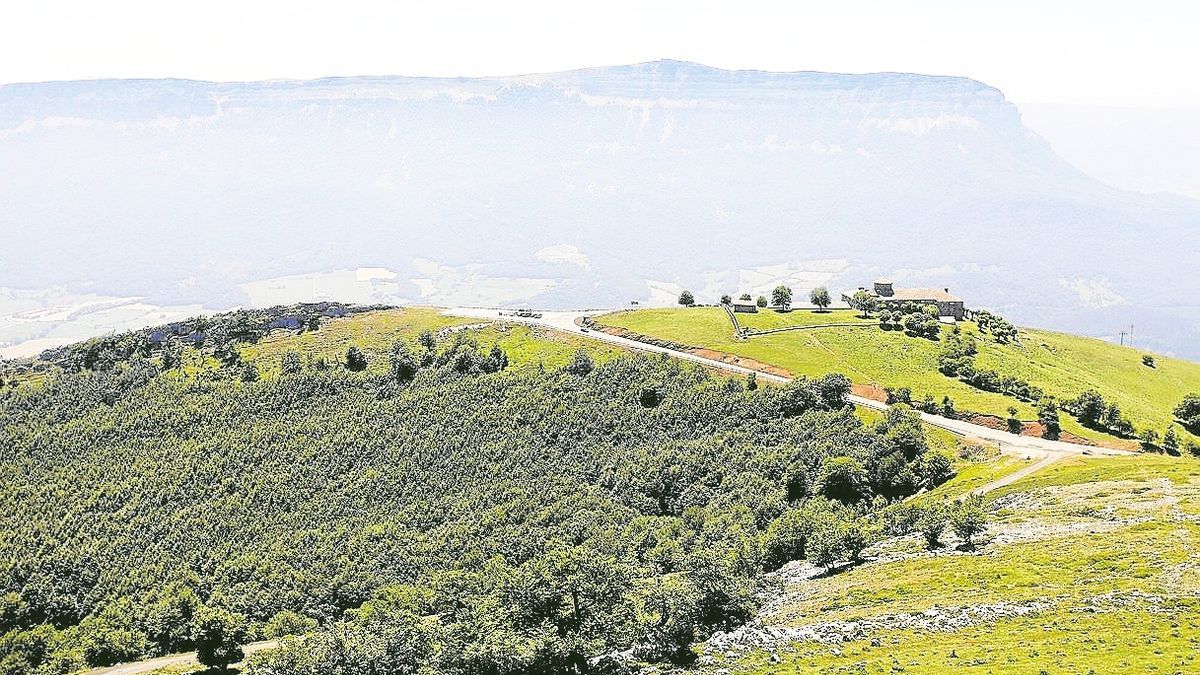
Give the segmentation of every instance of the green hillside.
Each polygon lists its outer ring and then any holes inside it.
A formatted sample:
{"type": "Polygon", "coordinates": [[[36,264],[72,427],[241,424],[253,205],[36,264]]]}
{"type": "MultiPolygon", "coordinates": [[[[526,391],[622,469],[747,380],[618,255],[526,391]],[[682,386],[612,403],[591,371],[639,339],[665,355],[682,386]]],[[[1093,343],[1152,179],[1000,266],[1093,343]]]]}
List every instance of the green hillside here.
{"type": "MultiPolygon", "coordinates": [[[[710,648],[710,668],[739,674],[798,673],[1038,673],[1195,672],[1200,645],[1200,549],[1200,464],[1190,459],[1139,456],[1100,458],[1072,457],[989,495],[994,520],[981,547],[926,553],[912,535],[893,539],[868,552],[869,562],[834,575],[783,582],[781,594],[758,621],[771,630],[710,648]],[[802,637],[821,634],[838,636],[833,642],[802,637]],[[800,638],[780,638],[790,630],[800,638]]],[[[951,492],[972,477],[961,475],[940,488],[951,492]]]]}
{"type": "MultiPolygon", "coordinates": [[[[1003,394],[985,391],[939,373],[938,358],[950,328],[942,328],[942,340],[937,341],[879,329],[874,321],[857,320],[849,309],[818,313],[802,309],[785,314],[771,311],[737,315],[742,326],[760,330],[790,326],[810,326],[827,323],[862,322],[862,327],[820,327],[735,339],[730,321],[722,309],[711,307],[630,310],[596,317],[599,323],[662,339],[750,358],[785,369],[796,375],[818,376],[832,371],[846,374],[854,383],[892,388],[909,387],[915,401],[928,394],[938,401],[948,395],[958,409],[1006,417],[1009,406],[1015,407],[1021,420],[1036,420],[1035,406],[1003,394]]],[[[977,366],[1029,381],[1060,401],[1078,396],[1083,390],[1096,389],[1106,400],[1116,402],[1136,427],[1163,433],[1172,422],[1172,409],[1190,392],[1200,392],[1200,364],[1156,355],[1154,368],[1142,364],[1143,352],[1094,339],[1039,330],[1021,329],[1019,344],[1000,344],[980,332],[973,322],[962,322],[964,334],[979,336],[977,366]]],[[[1063,430],[1092,439],[1119,445],[1120,439],[1084,426],[1063,414],[1063,430]]],[[[1176,427],[1182,437],[1197,443],[1199,439],[1176,427]]]]}
{"type": "Polygon", "coordinates": [[[452,335],[451,330],[469,328],[464,334],[482,345],[498,345],[504,350],[513,366],[556,369],[568,363],[577,350],[586,349],[594,359],[603,362],[621,353],[620,349],[595,341],[541,328],[509,324],[498,324],[445,315],[433,308],[411,307],[371,311],[324,323],[318,330],[296,334],[292,331],[275,331],[258,342],[239,347],[243,359],[256,363],[265,377],[278,374],[280,359],[286,352],[295,352],[304,360],[323,358],[329,363],[338,363],[351,345],[356,346],[369,356],[367,372],[382,373],[388,370],[388,354],[396,339],[414,340],[423,331],[446,331],[446,336],[452,335]]]}
{"type": "Polygon", "coordinates": [[[579,673],[590,659],[628,650],[641,663],[694,665],[696,642],[749,620],[760,605],[767,572],[806,555],[827,566],[882,538],[885,508],[950,479],[953,461],[931,445],[915,415],[904,410],[861,416],[845,403],[850,383],[838,375],[783,387],[757,387],[670,359],[616,354],[592,341],[519,327],[473,327],[430,311],[299,307],[226,314],[171,328],[114,335],[61,350],[31,379],[0,391],[0,672],[49,674],[194,649],[216,666],[238,659],[237,644],[284,635],[304,635],[251,658],[247,675],[579,673]],[[308,314],[290,328],[273,327],[298,311],[308,314]]]}

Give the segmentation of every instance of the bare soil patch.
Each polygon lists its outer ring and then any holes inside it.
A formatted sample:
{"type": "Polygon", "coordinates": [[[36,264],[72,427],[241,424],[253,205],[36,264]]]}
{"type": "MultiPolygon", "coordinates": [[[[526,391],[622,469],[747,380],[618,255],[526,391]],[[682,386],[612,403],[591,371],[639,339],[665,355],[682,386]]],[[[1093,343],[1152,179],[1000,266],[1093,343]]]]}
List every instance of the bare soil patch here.
{"type": "MultiPolygon", "coordinates": [[[[1002,431],[1008,431],[1007,420],[994,415],[973,413],[965,417],[964,421],[1002,431]]],[[[1057,440],[1074,444],[1088,446],[1109,447],[1119,449],[1132,449],[1120,441],[1106,442],[1098,442],[1083,438],[1068,432],[1061,432],[1057,440]]],[[[1019,435],[1031,437],[1044,438],[1045,428],[1040,422],[1032,421],[1021,421],[1022,426],[1019,435]]]]}
{"type": "Polygon", "coordinates": [[[887,393],[883,388],[875,384],[851,384],[851,391],[854,395],[880,402],[887,403],[887,393]]]}
{"type": "Polygon", "coordinates": [[[685,350],[697,356],[747,368],[786,378],[792,377],[789,370],[763,363],[751,358],[738,356],[705,348],[689,347],[685,350]]]}

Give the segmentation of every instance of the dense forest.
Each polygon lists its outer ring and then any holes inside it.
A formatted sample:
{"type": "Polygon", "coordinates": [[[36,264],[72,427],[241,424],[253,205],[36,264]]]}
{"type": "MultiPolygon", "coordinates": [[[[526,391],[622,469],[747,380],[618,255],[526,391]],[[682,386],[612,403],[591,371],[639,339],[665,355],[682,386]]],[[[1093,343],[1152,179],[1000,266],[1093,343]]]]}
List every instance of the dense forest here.
{"type": "Polygon", "coordinates": [[[237,361],[195,374],[170,373],[170,343],[129,350],[57,370],[38,383],[0,392],[0,673],[56,673],[196,648],[214,664],[237,659],[237,642],[305,633],[249,660],[250,673],[447,673],[600,672],[611,659],[688,662],[695,642],[746,620],[755,609],[766,572],[803,557],[827,566],[854,559],[884,526],[890,503],[950,477],[949,459],[929,449],[917,418],[900,405],[877,424],[863,424],[846,401],[850,383],[839,375],[762,388],[663,358],[626,356],[597,365],[583,351],[564,368],[510,367],[505,354],[462,333],[433,337],[396,343],[386,372],[304,364],[292,353],[277,377],[250,377],[237,361]]]}

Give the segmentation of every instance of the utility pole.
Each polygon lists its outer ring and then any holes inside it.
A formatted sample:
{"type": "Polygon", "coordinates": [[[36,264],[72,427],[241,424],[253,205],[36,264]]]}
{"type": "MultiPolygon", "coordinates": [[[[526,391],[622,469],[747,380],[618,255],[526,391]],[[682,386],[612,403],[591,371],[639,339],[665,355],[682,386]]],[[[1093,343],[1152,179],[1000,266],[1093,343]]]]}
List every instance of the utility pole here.
{"type": "Polygon", "coordinates": [[[1134,344],[1133,336],[1134,326],[1131,322],[1129,333],[1129,346],[1132,348],[1134,344]]]}
{"type": "Polygon", "coordinates": [[[1121,330],[1119,334],[1120,336],[1120,345],[1123,346],[1125,345],[1125,338],[1128,334],[1128,331],[1121,330]]]}

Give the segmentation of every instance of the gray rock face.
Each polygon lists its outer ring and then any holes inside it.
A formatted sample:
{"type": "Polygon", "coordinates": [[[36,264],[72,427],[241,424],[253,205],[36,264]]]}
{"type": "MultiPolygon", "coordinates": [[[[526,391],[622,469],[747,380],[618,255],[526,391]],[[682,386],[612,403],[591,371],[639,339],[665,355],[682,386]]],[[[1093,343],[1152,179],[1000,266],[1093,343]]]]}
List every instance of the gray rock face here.
{"type": "Polygon", "coordinates": [[[968,79],[891,73],[860,75],[726,71],[688,63],[661,62],[542,75],[483,79],[341,78],[302,82],[217,83],[171,80],[69,82],[0,86],[0,279],[3,287],[87,286],[101,293],[145,296],[151,303],[239,303],[242,282],[305,272],[380,266],[396,271],[403,285],[397,297],[426,298],[417,282],[439,264],[465,277],[548,279],[529,288],[524,305],[548,307],[613,306],[648,296],[648,278],[699,288],[717,277],[734,286],[740,269],[829,258],[848,261],[830,288],[852,288],[883,271],[905,285],[951,287],[971,305],[993,307],[1018,322],[1074,330],[1108,331],[1115,316],[1136,320],[1143,346],[1158,340],[1199,357],[1195,329],[1200,318],[1188,271],[1200,265],[1200,203],[1117,192],[1067,165],[1022,124],[1018,110],[994,88],[968,79]],[[536,257],[535,251],[571,244],[582,255],[536,257]]]}

